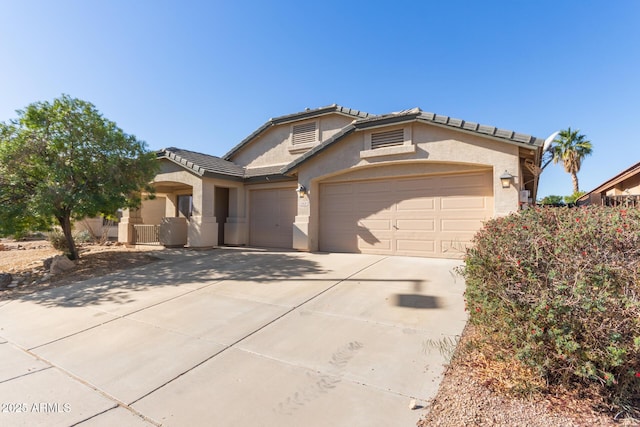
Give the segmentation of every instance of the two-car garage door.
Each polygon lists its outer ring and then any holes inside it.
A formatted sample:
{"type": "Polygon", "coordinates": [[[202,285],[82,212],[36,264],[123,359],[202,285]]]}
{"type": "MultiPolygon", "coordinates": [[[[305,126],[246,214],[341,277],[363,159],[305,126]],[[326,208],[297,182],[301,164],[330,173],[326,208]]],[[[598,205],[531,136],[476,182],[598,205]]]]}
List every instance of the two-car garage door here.
{"type": "Polygon", "coordinates": [[[493,197],[492,174],[488,172],[365,181],[328,183],[322,184],[320,190],[319,247],[321,251],[350,252],[454,258],[461,256],[475,233],[493,213],[493,197]]]}

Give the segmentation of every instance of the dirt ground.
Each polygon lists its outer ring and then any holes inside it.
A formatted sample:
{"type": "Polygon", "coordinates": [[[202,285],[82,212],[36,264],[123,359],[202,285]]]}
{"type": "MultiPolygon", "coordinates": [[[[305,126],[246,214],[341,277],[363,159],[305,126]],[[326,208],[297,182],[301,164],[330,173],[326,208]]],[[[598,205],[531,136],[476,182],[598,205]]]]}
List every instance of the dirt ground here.
{"type": "MultiPolygon", "coordinates": [[[[499,372],[492,376],[491,366],[487,365],[478,371],[468,360],[454,359],[448,367],[437,394],[427,407],[427,414],[418,422],[418,427],[496,427],[500,426],[553,427],[619,427],[640,426],[640,421],[629,419],[614,420],[615,414],[598,409],[603,403],[596,397],[591,398],[577,395],[574,391],[559,391],[553,394],[541,395],[532,395],[526,398],[515,398],[496,391],[492,384],[502,381],[499,372]]],[[[458,348],[462,348],[473,333],[473,328],[468,325],[463,333],[458,348]]]]}
{"type": "Polygon", "coordinates": [[[44,260],[62,254],[56,250],[45,240],[36,240],[16,241],[8,239],[0,239],[0,273],[7,273],[12,274],[15,287],[11,287],[6,289],[0,288],[0,300],[2,300],[52,287],[61,286],[113,272],[153,262],[159,258],[153,256],[154,251],[162,248],[157,246],[138,247],[134,248],[115,244],[104,245],[92,244],[85,244],[79,245],[80,257],[74,268],[66,272],[54,275],[50,275],[43,265],[44,260]]]}

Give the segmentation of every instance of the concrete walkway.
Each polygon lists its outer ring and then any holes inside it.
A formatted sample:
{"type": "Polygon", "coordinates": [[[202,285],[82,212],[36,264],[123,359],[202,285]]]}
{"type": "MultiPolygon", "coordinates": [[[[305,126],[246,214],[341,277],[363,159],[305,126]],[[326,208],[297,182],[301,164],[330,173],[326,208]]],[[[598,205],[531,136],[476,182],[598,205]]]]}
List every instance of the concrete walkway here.
{"type": "Polygon", "coordinates": [[[408,409],[412,398],[422,405],[436,393],[446,359],[437,345],[460,334],[466,319],[463,300],[464,281],[452,272],[458,261],[354,254],[317,254],[236,249],[219,249],[207,251],[165,250],[156,253],[162,260],[146,266],[0,303],[0,426],[152,426],[414,426],[422,411],[408,409]]]}

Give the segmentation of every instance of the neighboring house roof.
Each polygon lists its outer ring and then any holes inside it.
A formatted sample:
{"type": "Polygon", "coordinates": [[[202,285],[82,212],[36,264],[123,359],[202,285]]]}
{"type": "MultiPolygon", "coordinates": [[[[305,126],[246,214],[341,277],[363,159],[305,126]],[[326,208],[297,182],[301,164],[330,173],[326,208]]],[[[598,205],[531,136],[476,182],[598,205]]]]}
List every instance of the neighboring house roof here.
{"type": "Polygon", "coordinates": [[[372,116],[368,113],[340,106],[336,104],[331,105],[314,109],[307,109],[304,111],[292,114],[271,118],[259,128],[224,155],[223,159],[228,160],[238,151],[243,147],[248,144],[268,129],[274,126],[285,123],[295,121],[311,118],[332,113],[336,113],[352,117],[356,119],[366,118],[372,116]]]}
{"type": "Polygon", "coordinates": [[[386,125],[416,121],[459,130],[499,139],[505,142],[527,147],[542,147],[544,139],[529,135],[464,120],[422,111],[418,108],[383,115],[373,116],[354,121],[351,125],[347,126],[340,132],[317,146],[281,169],[281,173],[286,174],[316,154],[354,131],[386,125]]]}
{"type": "Polygon", "coordinates": [[[165,158],[191,171],[200,176],[216,176],[228,179],[243,180],[254,180],[265,177],[282,178],[288,178],[283,176],[280,172],[281,166],[275,166],[255,168],[244,168],[224,159],[214,156],[173,147],[168,147],[157,152],[157,158],[165,158]]]}
{"type": "Polygon", "coordinates": [[[586,200],[590,194],[603,192],[628,179],[635,175],[640,174],[640,162],[639,162],[626,169],[618,174],[582,196],[577,200],[579,201],[586,200]]]}

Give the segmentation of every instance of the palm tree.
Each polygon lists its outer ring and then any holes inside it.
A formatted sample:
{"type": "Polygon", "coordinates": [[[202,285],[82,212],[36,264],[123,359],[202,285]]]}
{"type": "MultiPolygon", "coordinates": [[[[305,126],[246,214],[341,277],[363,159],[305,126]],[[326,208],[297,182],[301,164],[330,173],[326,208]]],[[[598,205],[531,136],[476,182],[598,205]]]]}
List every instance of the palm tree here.
{"type": "Polygon", "coordinates": [[[570,127],[565,130],[560,131],[559,135],[554,139],[552,149],[552,159],[555,165],[562,160],[565,171],[570,174],[572,178],[574,194],[579,192],[579,186],[577,174],[581,168],[581,164],[584,158],[592,153],[592,145],[590,141],[586,139],[586,135],[579,134],[579,130],[572,130],[570,127]]]}

